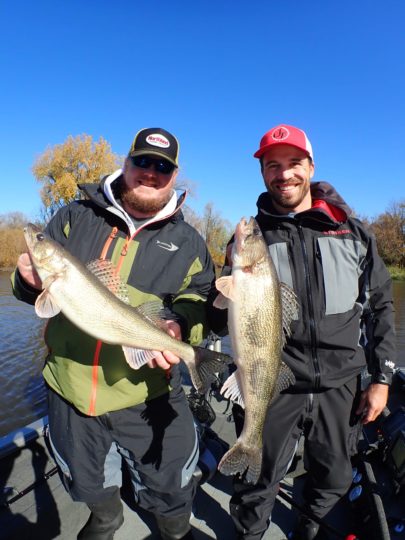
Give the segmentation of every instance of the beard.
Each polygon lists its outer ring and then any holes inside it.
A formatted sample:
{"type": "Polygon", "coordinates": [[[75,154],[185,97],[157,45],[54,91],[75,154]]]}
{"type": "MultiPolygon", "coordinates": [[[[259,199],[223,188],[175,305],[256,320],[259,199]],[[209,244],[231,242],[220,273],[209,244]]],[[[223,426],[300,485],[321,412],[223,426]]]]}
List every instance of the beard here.
{"type": "Polygon", "coordinates": [[[155,197],[152,199],[141,196],[135,193],[132,189],[128,189],[124,184],[120,188],[119,198],[120,198],[125,208],[130,210],[128,213],[142,214],[146,216],[153,216],[163,209],[170,200],[173,192],[155,197]]]}
{"type": "Polygon", "coordinates": [[[299,192],[292,196],[287,193],[283,193],[276,189],[272,188],[267,188],[274,202],[279,206],[286,209],[293,209],[299,206],[305,198],[310,190],[310,186],[309,181],[305,183],[300,185],[299,188],[299,192]]]}

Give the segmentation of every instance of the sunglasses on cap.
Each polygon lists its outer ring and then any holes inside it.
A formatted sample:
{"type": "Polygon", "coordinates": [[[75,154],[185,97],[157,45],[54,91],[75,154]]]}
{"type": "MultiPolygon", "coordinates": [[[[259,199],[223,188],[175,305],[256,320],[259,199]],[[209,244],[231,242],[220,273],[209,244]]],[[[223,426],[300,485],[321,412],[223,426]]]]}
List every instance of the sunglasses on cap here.
{"type": "Polygon", "coordinates": [[[156,172],[167,175],[172,173],[175,169],[175,165],[168,161],[162,158],[153,158],[147,155],[141,155],[139,156],[132,156],[131,159],[133,164],[137,167],[144,169],[149,169],[152,165],[156,172]]]}

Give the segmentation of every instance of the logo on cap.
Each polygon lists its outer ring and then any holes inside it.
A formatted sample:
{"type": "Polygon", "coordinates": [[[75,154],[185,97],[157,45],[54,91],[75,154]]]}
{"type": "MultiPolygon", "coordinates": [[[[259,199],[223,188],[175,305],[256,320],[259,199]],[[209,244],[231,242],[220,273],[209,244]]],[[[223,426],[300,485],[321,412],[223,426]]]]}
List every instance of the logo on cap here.
{"type": "Polygon", "coordinates": [[[283,127],[279,127],[273,132],[272,137],[275,140],[279,140],[277,141],[283,140],[289,137],[290,133],[289,130],[283,127]]]}
{"type": "Polygon", "coordinates": [[[164,136],[160,134],[151,134],[146,137],[146,142],[151,145],[163,148],[167,148],[171,145],[170,144],[169,140],[164,136]]]}

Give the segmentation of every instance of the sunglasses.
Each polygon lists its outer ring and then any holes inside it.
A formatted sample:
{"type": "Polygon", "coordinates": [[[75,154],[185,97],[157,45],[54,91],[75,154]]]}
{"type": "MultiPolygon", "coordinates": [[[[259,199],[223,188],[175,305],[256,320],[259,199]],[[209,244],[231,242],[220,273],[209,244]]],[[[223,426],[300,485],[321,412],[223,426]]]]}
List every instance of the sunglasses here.
{"type": "Polygon", "coordinates": [[[167,175],[171,174],[174,170],[176,168],[174,164],[164,159],[160,158],[155,159],[146,155],[139,156],[135,156],[131,157],[132,163],[137,167],[144,169],[148,169],[152,166],[154,167],[155,171],[162,174],[167,175]]]}

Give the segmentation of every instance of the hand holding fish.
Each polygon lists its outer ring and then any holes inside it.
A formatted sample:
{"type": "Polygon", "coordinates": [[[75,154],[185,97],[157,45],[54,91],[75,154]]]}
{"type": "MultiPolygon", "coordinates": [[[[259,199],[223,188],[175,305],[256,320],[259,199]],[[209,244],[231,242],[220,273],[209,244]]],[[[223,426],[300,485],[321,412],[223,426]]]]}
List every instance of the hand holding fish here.
{"type": "Polygon", "coordinates": [[[31,258],[29,253],[22,253],[19,257],[17,263],[17,267],[20,274],[26,283],[32,287],[41,291],[42,287],[42,282],[34,266],[31,258]]]}

